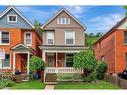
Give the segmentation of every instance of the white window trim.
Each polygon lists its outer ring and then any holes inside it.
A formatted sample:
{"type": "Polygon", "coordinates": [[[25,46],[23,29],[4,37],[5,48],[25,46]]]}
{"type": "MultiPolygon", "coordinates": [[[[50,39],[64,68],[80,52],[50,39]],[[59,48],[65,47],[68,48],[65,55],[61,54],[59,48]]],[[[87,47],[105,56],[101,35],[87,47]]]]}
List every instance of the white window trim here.
{"type": "MultiPolygon", "coordinates": [[[[6,53],[4,54],[9,54],[10,56],[10,66],[8,67],[3,67],[3,69],[11,69],[11,54],[10,53],[6,53]]],[[[1,63],[1,68],[0,69],[2,69],[2,65],[1,63]]]]}
{"type": "Polygon", "coordinates": [[[54,32],[46,32],[46,45],[54,45],[54,36],[55,36],[54,32]],[[48,44],[48,40],[47,35],[49,33],[53,33],[53,44],[48,44]]]}
{"type": "Polygon", "coordinates": [[[62,17],[61,18],[57,18],[57,24],[64,24],[62,25],[70,24],[70,18],[62,17]],[[61,19],[68,19],[68,23],[61,23],[61,19]]]}
{"type": "Polygon", "coordinates": [[[24,44],[28,46],[32,46],[32,33],[30,32],[25,32],[24,35],[24,44]],[[26,44],[26,34],[29,33],[30,33],[31,37],[30,36],[31,42],[31,44],[26,44]]]}
{"type": "Polygon", "coordinates": [[[65,45],[75,45],[75,37],[76,39],[75,31],[65,31],[65,45]],[[73,44],[66,44],[66,33],[69,32],[73,32],[74,34],[74,40],[73,44]]]}
{"type": "Polygon", "coordinates": [[[7,15],[7,22],[11,22],[16,23],[17,21],[17,15],[12,14],[8,14],[10,15],[7,15]],[[15,16],[16,17],[16,21],[9,21],[9,16],[15,16]]]}
{"type": "Polygon", "coordinates": [[[0,39],[1,37],[0,41],[0,45],[10,45],[10,31],[9,34],[9,43],[2,43],[2,32],[9,32],[7,31],[0,31],[0,39]]]}

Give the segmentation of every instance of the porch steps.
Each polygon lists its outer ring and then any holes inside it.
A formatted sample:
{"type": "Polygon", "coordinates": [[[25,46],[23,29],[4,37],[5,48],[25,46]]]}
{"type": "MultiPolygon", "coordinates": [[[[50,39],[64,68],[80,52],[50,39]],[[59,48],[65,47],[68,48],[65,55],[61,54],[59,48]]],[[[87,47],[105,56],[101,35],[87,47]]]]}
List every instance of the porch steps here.
{"type": "Polygon", "coordinates": [[[51,73],[47,73],[45,78],[45,82],[52,82],[50,83],[55,82],[57,82],[57,74],[56,73],[52,73],[51,75],[51,73]]]}

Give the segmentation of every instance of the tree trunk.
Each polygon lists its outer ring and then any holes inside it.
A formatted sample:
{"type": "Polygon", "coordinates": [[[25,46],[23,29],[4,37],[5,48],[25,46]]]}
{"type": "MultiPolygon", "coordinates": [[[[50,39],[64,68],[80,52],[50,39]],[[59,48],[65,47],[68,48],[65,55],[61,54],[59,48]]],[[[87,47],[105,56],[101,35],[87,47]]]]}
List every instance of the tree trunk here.
{"type": "Polygon", "coordinates": [[[44,70],[41,70],[40,72],[41,78],[41,82],[45,81],[44,80],[44,70]]]}

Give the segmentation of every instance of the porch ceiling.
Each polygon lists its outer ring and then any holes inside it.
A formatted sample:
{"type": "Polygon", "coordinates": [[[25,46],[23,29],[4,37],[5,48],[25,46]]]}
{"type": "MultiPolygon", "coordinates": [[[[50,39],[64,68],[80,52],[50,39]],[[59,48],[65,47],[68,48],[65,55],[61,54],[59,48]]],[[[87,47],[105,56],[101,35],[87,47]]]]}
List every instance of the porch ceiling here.
{"type": "Polygon", "coordinates": [[[45,50],[60,51],[58,50],[63,51],[69,51],[67,50],[72,51],[79,51],[88,49],[88,47],[86,47],[82,45],[83,46],[76,45],[72,46],[74,45],[42,45],[44,46],[39,46],[40,49],[45,50]]]}

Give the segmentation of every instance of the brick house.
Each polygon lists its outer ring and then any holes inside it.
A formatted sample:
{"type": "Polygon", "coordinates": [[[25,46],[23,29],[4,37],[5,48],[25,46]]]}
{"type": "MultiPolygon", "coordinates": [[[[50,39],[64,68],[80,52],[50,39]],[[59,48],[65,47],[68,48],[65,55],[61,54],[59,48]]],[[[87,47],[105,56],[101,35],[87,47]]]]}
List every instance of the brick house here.
{"type": "Polygon", "coordinates": [[[113,27],[104,35],[97,41],[95,42],[94,47],[94,53],[97,60],[105,60],[108,65],[108,71],[106,72],[113,74],[117,74],[123,71],[127,66],[127,17],[124,18],[120,21],[113,27]]]}
{"type": "MultiPolygon", "coordinates": [[[[13,72],[15,75],[15,71],[19,70],[18,71],[24,74],[29,74],[29,60],[32,55],[35,55],[40,56],[41,52],[38,46],[42,43],[42,40],[38,33],[34,30],[34,26],[30,23],[30,21],[23,16],[19,10],[18,10],[13,6],[8,6],[2,13],[1,11],[0,18],[0,47],[1,49],[5,49],[6,55],[5,54],[4,66],[4,70],[8,70],[13,72]]],[[[1,69],[1,64],[0,66],[1,69]]],[[[1,60],[0,62],[1,63],[1,60]]]]}

